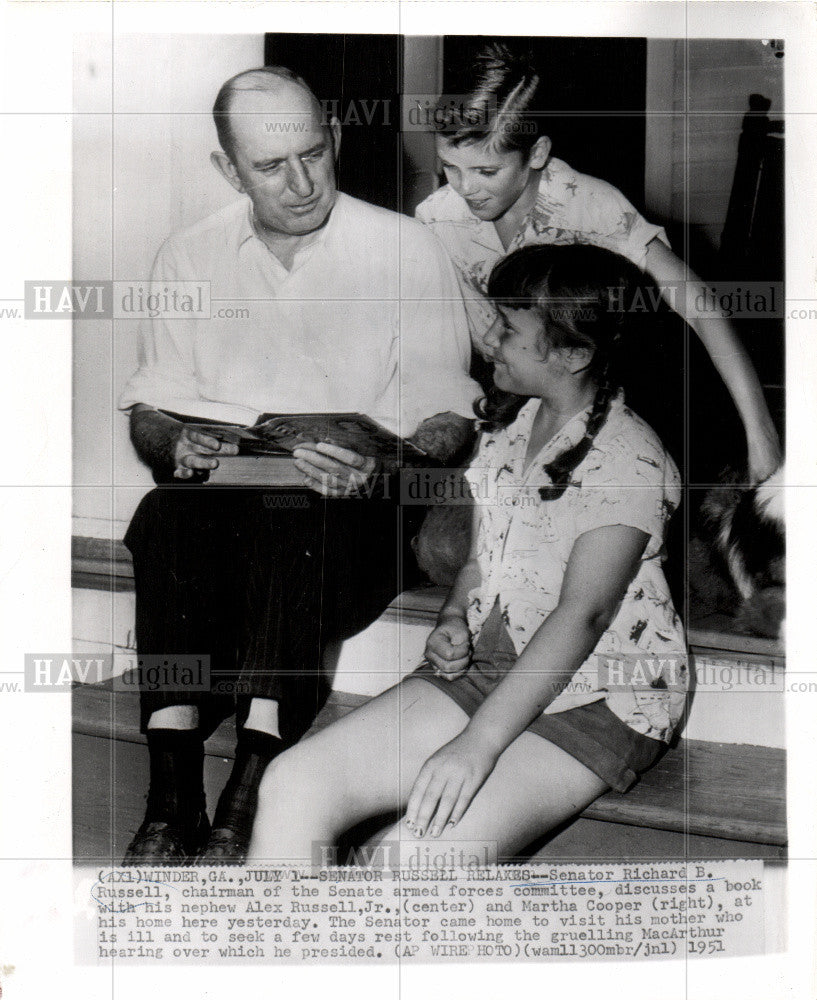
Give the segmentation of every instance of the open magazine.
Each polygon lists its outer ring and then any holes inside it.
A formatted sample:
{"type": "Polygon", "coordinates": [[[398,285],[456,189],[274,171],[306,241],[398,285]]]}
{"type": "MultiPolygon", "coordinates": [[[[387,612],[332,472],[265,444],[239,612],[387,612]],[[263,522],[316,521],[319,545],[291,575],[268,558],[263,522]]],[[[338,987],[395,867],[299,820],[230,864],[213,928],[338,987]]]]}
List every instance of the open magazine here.
{"type": "Polygon", "coordinates": [[[425,452],[409,441],[396,435],[365,414],[349,413],[262,414],[253,425],[232,424],[162,411],[175,419],[185,422],[191,429],[200,430],[222,441],[239,445],[239,455],[219,457],[219,467],[210,474],[208,482],[215,485],[264,485],[285,487],[303,485],[303,475],[294,464],[291,454],[296,448],[324,442],[352,450],[361,455],[380,459],[388,467],[397,467],[409,459],[426,459],[425,452]]]}

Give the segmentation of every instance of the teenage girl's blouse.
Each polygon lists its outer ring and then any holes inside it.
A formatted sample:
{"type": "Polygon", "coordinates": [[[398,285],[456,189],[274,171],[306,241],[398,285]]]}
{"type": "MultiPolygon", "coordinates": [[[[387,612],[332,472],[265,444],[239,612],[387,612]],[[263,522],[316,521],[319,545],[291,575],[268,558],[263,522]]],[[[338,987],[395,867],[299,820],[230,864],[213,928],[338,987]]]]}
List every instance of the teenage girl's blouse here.
{"type": "Polygon", "coordinates": [[[544,711],[551,714],[603,699],[619,718],[641,734],[667,742],[682,715],[688,683],[685,639],[662,568],[664,537],[667,523],[681,500],[680,479],[676,466],[651,428],[624,405],[622,394],[611,401],[609,413],[585,459],[576,468],[566,492],[558,500],[542,501],[537,490],[551,481],[543,466],[582,438],[591,408],[577,415],[551,439],[523,472],[525,453],[539,399],[529,400],[509,427],[483,434],[476,456],[466,474],[480,514],[476,548],[482,583],[469,594],[468,625],[475,639],[497,599],[516,651],[520,653],[557,604],[572,546],[582,533],[611,524],[636,527],[650,536],[638,569],[612,621],[591,655],[575,673],[570,684],[544,711]]]}

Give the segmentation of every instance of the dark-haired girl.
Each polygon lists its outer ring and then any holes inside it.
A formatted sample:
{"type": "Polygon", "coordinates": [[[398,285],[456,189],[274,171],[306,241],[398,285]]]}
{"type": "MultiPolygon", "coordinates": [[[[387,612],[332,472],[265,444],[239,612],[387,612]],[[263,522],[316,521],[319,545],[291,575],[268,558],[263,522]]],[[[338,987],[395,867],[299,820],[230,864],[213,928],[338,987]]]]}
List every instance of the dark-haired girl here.
{"type": "Polygon", "coordinates": [[[662,754],[683,712],[687,683],[684,637],[661,568],[664,530],[680,496],[678,472],[653,431],[626,407],[618,390],[615,363],[618,344],[636,321],[626,303],[644,283],[640,270],[616,254],[591,246],[523,248],[496,265],[488,287],[498,315],[486,338],[496,385],[478,407],[484,429],[476,456],[467,473],[476,500],[472,550],[449,595],[426,645],[426,664],[395,687],[275,760],[264,777],[249,858],[309,858],[315,842],[328,843],[365,818],[404,809],[403,820],[384,837],[402,842],[409,857],[422,839],[454,852],[461,841],[496,843],[499,858],[507,857],[577,813],[610,787],[623,792],[662,754]]]}
{"type": "Polygon", "coordinates": [[[670,249],[664,229],[645,220],[617,189],[605,181],[580,173],[552,154],[539,75],[524,55],[516,54],[500,42],[486,44],[465,66],[453,89],[465,98],[442,99],[433,117],[438,152],[448,182],[418,206],[416,217],[430,227],[445,246],[459,274],[475,350],[485,355],[484,338],[496,315],[486,296],[488,277],[495,263],[508,252],[530,244],[593,244],[624,255],[663,286],[668,304],[688,320],[700,338],[731,395],[743,423],[748,445],[748,470],[753,481],[763,480],[778,468],[781,456],[778,438],[752,363],[727,319],[720,312],[704,318],[695,315],[694,304],[704,285],[670,249]]]}

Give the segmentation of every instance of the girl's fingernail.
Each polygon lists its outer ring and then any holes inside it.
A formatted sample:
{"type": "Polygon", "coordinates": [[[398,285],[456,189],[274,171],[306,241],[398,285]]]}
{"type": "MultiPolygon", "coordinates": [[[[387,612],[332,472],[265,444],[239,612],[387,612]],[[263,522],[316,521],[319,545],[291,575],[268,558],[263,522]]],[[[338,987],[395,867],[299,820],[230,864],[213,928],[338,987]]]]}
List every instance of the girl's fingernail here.
{"type": "Polygon", "coordinates": [[[440,836],[441,831],[439,826],[435,825],[430,829],[430,835],[432,838],[436,838],[440,836]]]}
{"type": "Polygon", "coordinates": [[[415,830],[416,836],[421,839],[424,835],[424,829],[421,827],[417,827],[415,830]]]}
{"type": "Polygon", "coordinates": [[[456,825],[456,820],[450,818],[446,825],[446,827],[452,827],[456,825]]]}

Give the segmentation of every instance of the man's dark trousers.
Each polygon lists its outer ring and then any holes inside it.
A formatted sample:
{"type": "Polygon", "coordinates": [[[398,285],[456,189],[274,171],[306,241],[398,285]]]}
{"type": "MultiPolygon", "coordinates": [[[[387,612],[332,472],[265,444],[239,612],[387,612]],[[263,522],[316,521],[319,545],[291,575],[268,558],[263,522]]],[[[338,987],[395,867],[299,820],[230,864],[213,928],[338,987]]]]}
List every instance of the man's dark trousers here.
{"type": "Polygon", "coordinates": [[[417,581],[417,571],[406,540],[415,532],[422,508],[402,508],[392,500],[360,498],[324,498],[310,491],[182,484],[157,487],[142,499],[124,539],[133,556],[136,591],[136,637],[138,654],[168,658],[185,654],[210,657],[211,679],[209,692],[141,688],[141,725],[143,733],[153,711],[173,705],[196,705],[204,737],[236,709],[239,725],[244,721],[253,696],[278,700],[282,738],[293,742],[308,728],[325,699],[329,685],[321,664],[327,643],[351,636],[373,621],[399,592],[417,581]]]}

